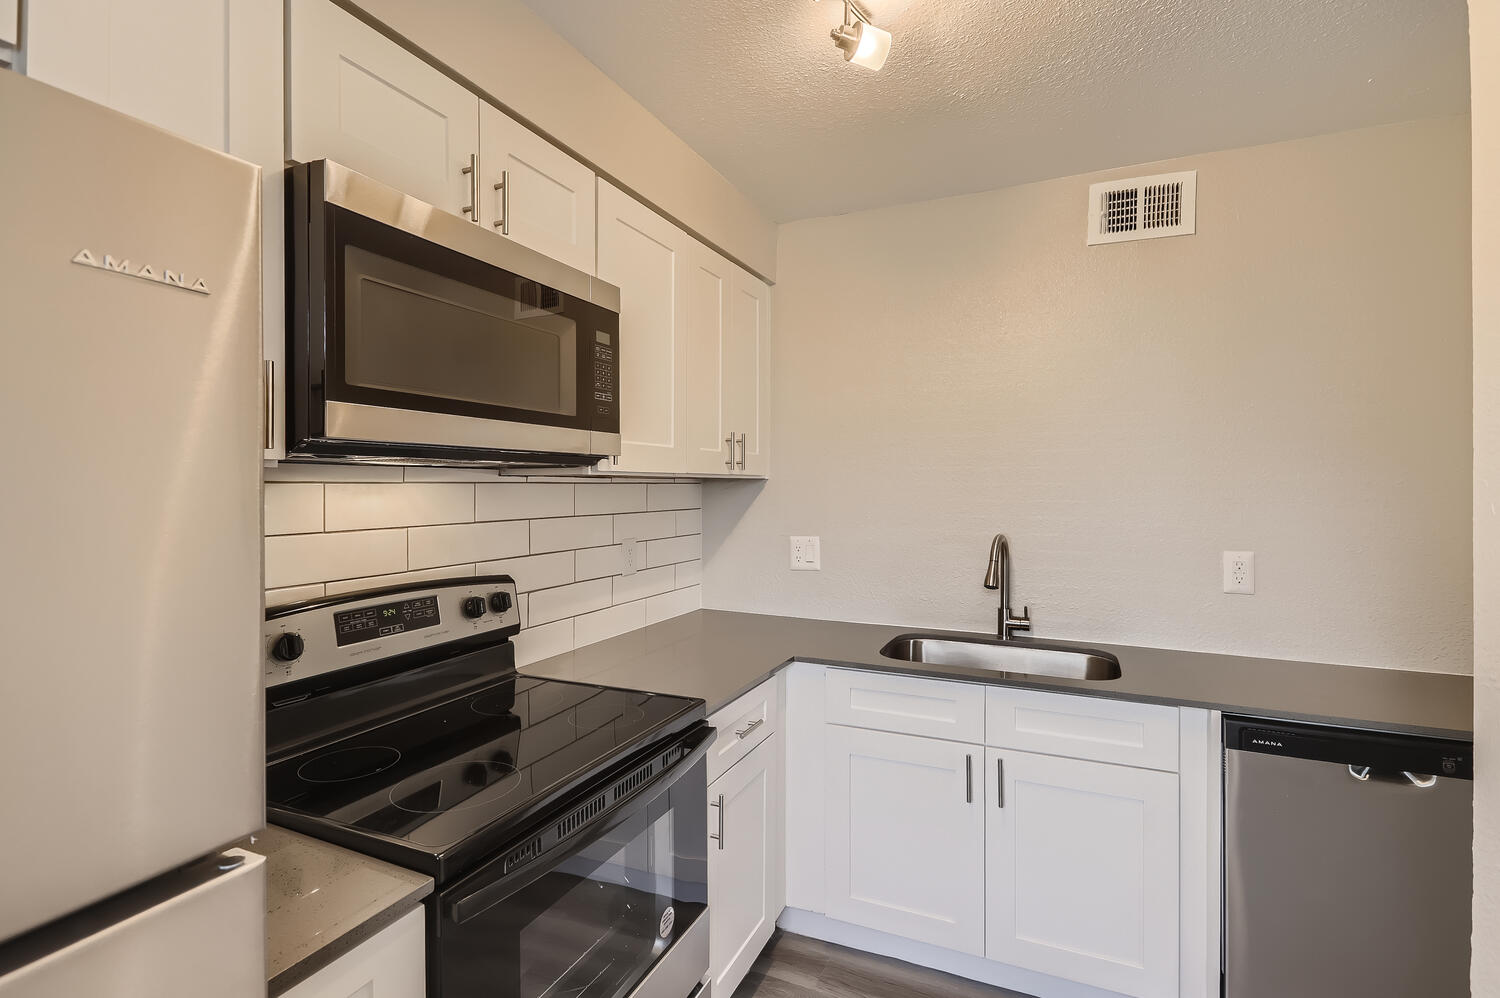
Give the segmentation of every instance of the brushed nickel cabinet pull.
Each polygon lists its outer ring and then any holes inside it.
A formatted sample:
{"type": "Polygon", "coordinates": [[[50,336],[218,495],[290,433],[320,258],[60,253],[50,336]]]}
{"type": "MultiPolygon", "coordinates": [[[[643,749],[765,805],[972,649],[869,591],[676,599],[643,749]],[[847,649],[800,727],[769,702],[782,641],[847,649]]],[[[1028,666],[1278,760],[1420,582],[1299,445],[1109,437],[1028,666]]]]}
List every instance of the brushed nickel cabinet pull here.
{"type": "Polygon", "coordinates": [[[710,806],[714,807],[718,810],[717,823],[717,834],[711,834],[709,838],[718,843],[717,847],[719,851],[724,851],[724,794],[719,794],[716,801],[710,802],[710,806]]]}
{"type": "Polygon", "coordinates": [[[740,455],[738,465],[739,469],[744,470],[746,466],[746,446],[747,434],[741,433],[739,436],[739,445],[740,455]]]}
{"type": "Polygon", "coordinates": [[[734,468],[734,445],[735,437],[732,431],[729,436],[725,438],[725,442],[728,447],[729,456],[726,461],[726,468],[732,471],[734,468]]]}
{"type": "Polygon", "coordinates": [[[966,755],[966,765],[965,769],[966,785],[966,803],[973,804],[973,759],[972,755],[966,755]]]}
{"type": "Polygon", "coordinates": [[[472,221],[478,224],[479,220],[477,209],[478,205],[478,153],[471,153],[469,157],[469,165],[461,169],[462,174],[470,178],[470,203],[461,209],[463,213],[469,214],[472,221]]]}
{"type": "Polygon", "coordinates": [[[765,723],[765,718],[758,718],[743,729],[736,731],[737,739],[744,739],[758,728],[765,723]]]}
{"type": "Polygon", "coordinates": [[[494,189],[500,193],[500,200],[501,218],[492,224],[501,230],[502,234],[509,235],[509,220],[510,213],[509,209],[510,197],[509,170],[502,170],[500,182],[494,185],[494,189]]]}
{"type": "Polygon", "coordinates": [[[264,403],[265,425],[265,435],[264,446],[268,451],[275,448],[275,430],[274,417],[275,413],[274,372],[274,361],[267,359],[264,363],[265,397],[264,403]]]}
{"type": "Polygon", "coordinates": [[[1004,807],[1004,781],[1003,758],[997,759],[997,807],[1003,809],[1004,807]]]}

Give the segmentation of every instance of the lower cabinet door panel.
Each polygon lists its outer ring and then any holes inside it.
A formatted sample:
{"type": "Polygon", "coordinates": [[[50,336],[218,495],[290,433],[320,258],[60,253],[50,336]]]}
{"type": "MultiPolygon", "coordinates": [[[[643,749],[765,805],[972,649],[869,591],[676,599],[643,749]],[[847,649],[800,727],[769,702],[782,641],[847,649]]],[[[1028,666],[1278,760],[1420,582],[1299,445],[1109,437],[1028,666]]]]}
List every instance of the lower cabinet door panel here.
{"type": "Polygon", "coordinates": [[[713,993],[731,996],[771,937],[782,909],[782,825],[778,790],[780,733],[768,738],[714,782],[709,789],[709,834],[710,962],[713,993]]]}
{"type": "Polygon", "coordinates": [[[1178,992],[1179,891],[1178,778],[1175,774],[991,748],[985,754],[985,782],[989,789],[986,844],[986,955],[988,959],[1141,998],[1175,998],[1178,992]]]}
{"type": "Polygon", "coordinates": [[[984,822],[983,749],[977,746],[899,734],[831,725],[826,729],[827,833],[827,913],[832,918],[972,955],[984,954],[984,822]]]}
{"type": "Polygon", "coordinates": [[[425,909],[418,907],[283,994],[283,998],[424,998],[426,991],[425,940],[425,909]]]}

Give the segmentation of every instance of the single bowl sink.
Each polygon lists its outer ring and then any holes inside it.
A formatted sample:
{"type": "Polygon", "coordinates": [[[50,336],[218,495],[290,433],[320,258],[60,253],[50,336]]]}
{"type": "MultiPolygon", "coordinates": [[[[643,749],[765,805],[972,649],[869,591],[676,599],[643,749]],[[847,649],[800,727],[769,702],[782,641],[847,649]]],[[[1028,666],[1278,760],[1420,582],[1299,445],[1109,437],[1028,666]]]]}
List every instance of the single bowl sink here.
{"type": "Polygon", "coordinates": [[[1036,643],[977,639],[958,639],[936,635],[906,634],[892,639],[880,651],[882,656],[896,660],[983,669],[1007,673],[1079,680],[1102,681],[1117,679],[1122,673],[1117,657],[1102,651],[1036,643]]]}

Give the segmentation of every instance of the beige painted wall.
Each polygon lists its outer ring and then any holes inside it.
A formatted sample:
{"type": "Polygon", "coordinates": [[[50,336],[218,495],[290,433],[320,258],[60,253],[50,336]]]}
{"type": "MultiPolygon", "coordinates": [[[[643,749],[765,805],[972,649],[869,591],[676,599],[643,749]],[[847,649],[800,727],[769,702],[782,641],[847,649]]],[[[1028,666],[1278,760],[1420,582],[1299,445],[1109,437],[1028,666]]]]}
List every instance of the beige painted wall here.
{"type": "Polygon", "coordinates": [[[776,227],[765,214],[706,161],[518,0],[353,0],[360,8],[499,100],[512,111],[688,229],[769,280],[776,277],[776,227]]]}
{"type": "Polygon", "coordinates": [[[974,629],[994,628],[996,597],[980,587],[991,533],[1007,531],[1015,553],[1015,601],[1029,603],[1040,635],[1467,673],[1471,666],[1469,156],[1466,117],[1406,124],[1182,159],[1168,163],[782,226],[773,367],[773,476],[767,484],[706,487],[705,606],[974,629]],[[1199,170],[1198,235],[1092,248],[1084,246],[1087,183],[1160,169],[1199,170]],[[1233,597],[1220,592],[1222,549],[1256,551],[1259,594],[1233,597]],[[787,534],[821,535],[823,571],[788,572],[787,534]]]}
{"type": "Polygon", "coordinates": [[[1474,526],[1475,660],[1476,796],[1473,996],[1500,995],[1500,818],[1500,771],[1493,763],[1500,755],[1500,511],[1500,343],[1500,5],[1491,0],[1471,0],[1470,14],[1473,139],[1473,272],[1474,526]]]}

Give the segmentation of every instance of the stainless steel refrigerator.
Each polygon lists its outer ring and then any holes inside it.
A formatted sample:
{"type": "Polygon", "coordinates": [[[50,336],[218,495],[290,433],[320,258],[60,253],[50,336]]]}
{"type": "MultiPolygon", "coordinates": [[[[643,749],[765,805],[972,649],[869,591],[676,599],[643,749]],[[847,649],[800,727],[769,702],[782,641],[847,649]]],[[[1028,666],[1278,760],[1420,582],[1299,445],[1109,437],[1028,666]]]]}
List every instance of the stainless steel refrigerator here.
{"type": "Polygon", "coordinates": [[[264,869],[259,858],[223,849],[263,825],[263,716],[258,647],[261,610],[259,177],[257,168],[8,71],[0,70],[0,574],[0,997],[82,994],[158,998],[264,995],[264,869]]]}

